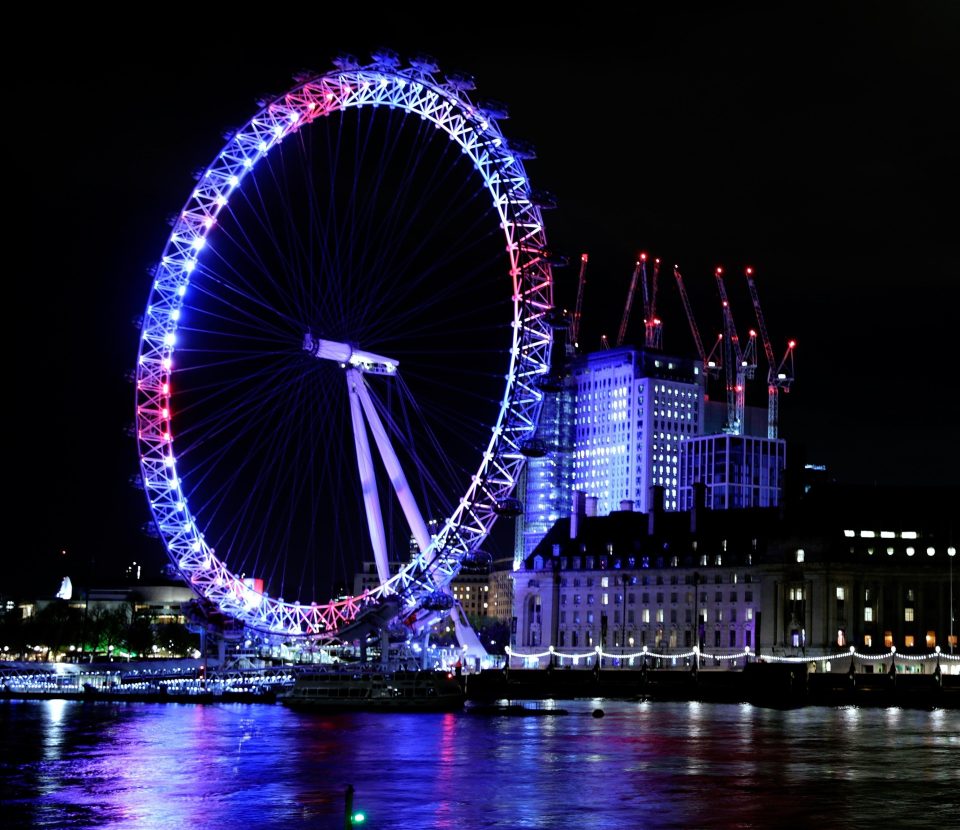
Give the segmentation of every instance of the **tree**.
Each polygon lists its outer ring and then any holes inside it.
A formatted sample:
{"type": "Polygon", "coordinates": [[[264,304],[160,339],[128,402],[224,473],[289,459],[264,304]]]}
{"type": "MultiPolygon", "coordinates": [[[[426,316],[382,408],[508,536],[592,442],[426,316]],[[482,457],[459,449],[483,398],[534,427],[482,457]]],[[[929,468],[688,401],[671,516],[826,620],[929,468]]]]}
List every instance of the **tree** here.
{"type": "Polygon", "coordinates": [[[127,625],[124,638],[128,651],[140,656],[149,656],[152,652],[152,647],[155,641],[153,629],[148,619],[143,616],[138,616],[127,625]]]}
{"type": "Polygon", "coordinates": [[[130,622],[130,616],[127,608],[123,606],[112,608],[102,605],[96,605],[88,614],[89,647],[94,654],[107,653],[125,644],[125,635],[130,622]]]}
{"type": "Polygon", "coordinates": [[[0,616],[0,650],[5,647],[10,650],[6,654],[23,655],[26,651],[26,646],[28,642],[28,627],[20,608],[15,608],[0,616]]]}
{"type": "Polygon", "coordinates": [[[55,655],[79,640],[82,630],[82,609],[72,608],[67,600],[55,600],[42,608],[27,624],[28,643],[35,645],[43,646],[55,655]]]}
{"type": "Polygon", "coordinates": [[[159,626],[156,635],[156,645],[169,650],[174,655],[183,656],[199,648],[199,635],[190,632],[182,623],[172,622],[159,626]]]}

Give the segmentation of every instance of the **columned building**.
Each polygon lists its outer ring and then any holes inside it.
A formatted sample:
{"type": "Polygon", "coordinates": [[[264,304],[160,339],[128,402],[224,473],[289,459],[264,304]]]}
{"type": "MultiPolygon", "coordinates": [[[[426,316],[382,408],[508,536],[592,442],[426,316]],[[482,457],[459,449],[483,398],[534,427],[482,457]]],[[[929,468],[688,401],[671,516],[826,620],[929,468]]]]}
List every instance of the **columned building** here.
{"type": "Polygon", "coordinates": [[[893,489],[832,487],[814,489],[763,565],[766,585],[764,614],[775,623],[770,633],[772,647],[834,654],[854,645],[856,649],[929,653],[938,647],[947,652],[957,652],[957,607],[960,602],[960,568],[957,561],[957,534],[950,509],[957,490],[919,490],[908,494],[893,489]]]}
{"type": "Polygon", "coordinates": [[[688,513],[669,513],[657,506],[647,514],[626,509],[595,517],[583,509],[558,522],[514,576],[515,651],[539,652],[552,645],[559,651],[587,653],[599,645],[607,652],[635,651],[646,646],[653,652],[688,651],[694,645],[724,653],[740,653],[757,645],[761,588],[758,564],[764,551],[766,529],[777,517],[770,511],[747,511],[734,518],[730,513],[707,511],[701,503],[688,513]]]}
{"type": "Polygon", "coordinates": [[[877,488],[847,488],[830,485],[817,487],[784,509],[710,510],[705,505],[706,486],[693,488],[694,504],[687,513],[667,513],[656,506],[647,515],[627,509],[592,516],[586,497],[574,499],[581,508],[555,525],[515,573],[513,650],[517,655],[543,653],[551,644],[558,651],[588,659],[597,645],[609,654],[647,649],[660,654],[689,653],[694,643],[707,653],[729,655],[748,650],[766,655],[810,658],[847,654],[852,646],[860,653],[886,653],[896,647],[900,671],[932,671],[932,662],[911,661],[911,656],[958,652],[956,616],[960,599],[960,567],[952,506],[960,502],[956,488],[905,493],[877,488]]]}

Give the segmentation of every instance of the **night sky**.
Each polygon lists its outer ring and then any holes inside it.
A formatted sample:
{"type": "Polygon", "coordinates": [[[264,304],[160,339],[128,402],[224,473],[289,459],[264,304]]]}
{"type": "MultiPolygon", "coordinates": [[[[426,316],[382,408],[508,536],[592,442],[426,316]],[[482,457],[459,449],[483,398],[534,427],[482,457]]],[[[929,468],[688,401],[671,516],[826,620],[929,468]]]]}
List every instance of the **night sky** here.
{"type": "MultiPolygon", "coordinates": [[[[712,340],[721,322],[711,270],[723,263],[740,332],[754,325],[741,268],[753,265],[777,353],[789,336],[798,339],[796,388],[782,401],[782,434],[844,482],[917,485],[958,484],[960,434],[954,394],[958,291],[956,129],[960,19],[954,3],[904,4],[896,13],[865,4],[796,5],[794,16],[748,4],[704,13],[646,13],[627,19],[560,20],[486,15],[472,29],[425,24],[413,11],[376,22],[276,16],[269,6],[245,29],[157,7],[155,24],[135,27],[112,18],[129,36],[109,39],[90,16],[33,27],[33,56],[8,102],[27,120],[25,144],[7,159],[24,183],[32,244],[26,272],[8,264],[8,282],[18,285],[15,405],[11,422],[16,490],[14,520],[30,517],[10,539],[0,593],[13,592],[23,576],[49,594],[64,571],[81,572],[93,558],[101,575],[115,574],[117,563],[139,558],[155,572],[165,560],[161,547],[138,530],[149,518],[142,494],[127,485],[136,468],[135,449],[123,430],[133,421],[133,390],[124,377],[135,363],[138,317],[150,288],[146,269],[158,259],[169,229],[164,220],[184,204],[195,170],[206,165],[222,145],[221,133],[255,113],[255,98],[291,87],[290,73],[305,67],[324,71],[338,51],[365,57],[378,45],[435,55],[443,68],[477,76],[477,97],[507,101],[511,113],[502,130],[536,145],[539,158],[526,164],[534,186],[556,194],[560,207],[545,216],[552,245],[576,259],[583,250],[591,254],[582,341],[590,348],[617,329],[635,254],[642,249],[682,267],[705,341],[712,340]],[[53,563],[64,547],[72,564],[53,563]]],[[[663,272],[665,348],[693,352],[669,270],[663,272]]],[[[556,272],[559,301],[572,306],[577,273],[574,267],[556,272]]],[[[757,403],[765,398],[762,380],[756,381],[757,403]]]]}

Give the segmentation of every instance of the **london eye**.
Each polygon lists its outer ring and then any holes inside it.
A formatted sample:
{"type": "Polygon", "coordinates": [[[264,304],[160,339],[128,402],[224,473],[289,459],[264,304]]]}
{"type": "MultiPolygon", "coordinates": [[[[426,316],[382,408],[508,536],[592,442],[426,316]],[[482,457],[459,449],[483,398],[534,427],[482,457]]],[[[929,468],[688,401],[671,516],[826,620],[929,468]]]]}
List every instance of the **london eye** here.
{"type": "Polygon", "coordinates": [[[331,71],[299,76],[293,89],[261,102],[255,116],[233,132],[209,165],[200,171],[155,267],[142,326],[136,375],[136,427],[142,481],[157,530],[175,567],[203,599],[249,629],[280,637],[336,638],[371,611],[415,626],[439,609],[463,563],[477,556],[497,517],[516,514],[514,490],[535,433],[551,351],[552,275],[541,210],[552,200],[532,189],[524,167],[531,148],[505,138],[498,123],[506,117],[504,105],[474,100],[472,78],[443,74],[429,57],[402,63],[393,52],[382,51],[368,64],[342,57],[331,71]],[[355,591],[351,576],[368,559],[376,565],[373,584],[355,591]]]}

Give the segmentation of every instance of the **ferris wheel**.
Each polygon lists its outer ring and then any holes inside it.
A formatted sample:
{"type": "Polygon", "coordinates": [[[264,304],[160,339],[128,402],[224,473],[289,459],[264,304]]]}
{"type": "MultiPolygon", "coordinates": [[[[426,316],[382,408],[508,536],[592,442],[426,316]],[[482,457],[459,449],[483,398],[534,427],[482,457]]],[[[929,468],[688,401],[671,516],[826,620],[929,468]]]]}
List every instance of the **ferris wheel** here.
{"type": "Polygon", "coordinates": [[[498,515],[515,515],[520,505],[512,495],[526,456],[536,454],[534,435],[550,363],[552,292],[551,260],[541,214],[551,199],[532,190],[523,165],[531,148],[505,139],[497,122],[507,116],[503,105],[471,101],[472,79],[442,73],[428,57],[405,64],[386,50],[365,65],[344,57],[327,73],[297,76],[294,89],[264,102],[248,122],[230,134],[177,215],[153,279],[143,320],[136,373],[136,422],[142,482],[157,529],[174,565],[202,598],[251,629],[283,637],[332,638],[378,606],[408,621],[442,595],[465,561],[477,556],[498,515]],[[373,583],[357,591],[348,578],[370,556],[376,562],[373,583]]]}

